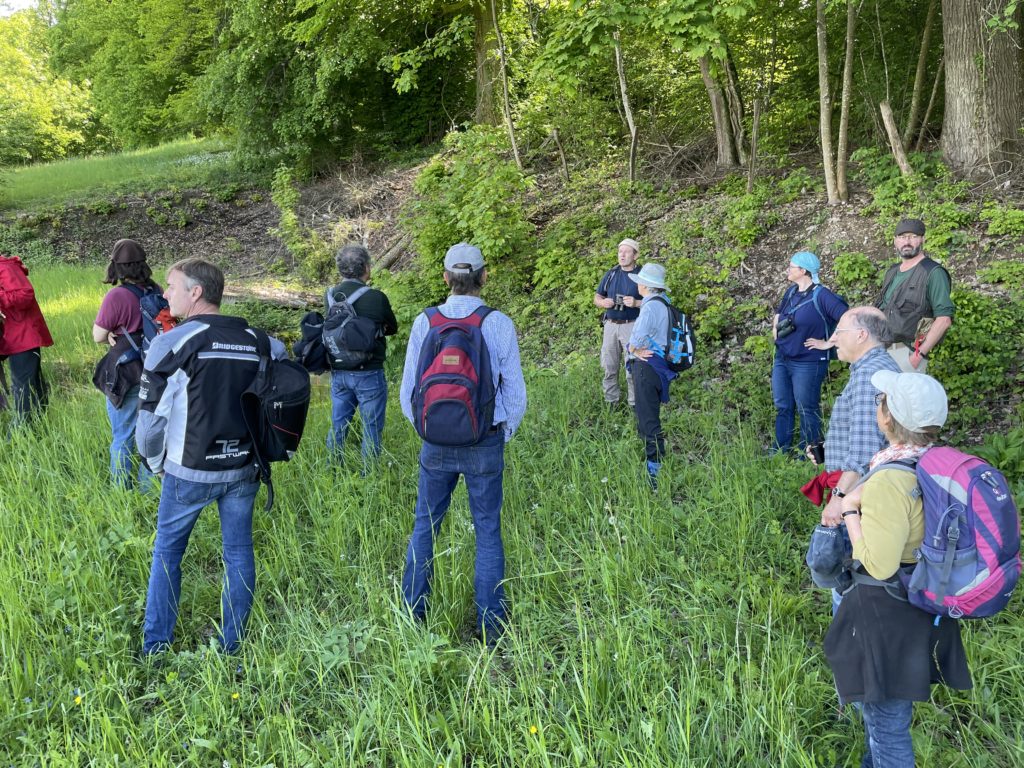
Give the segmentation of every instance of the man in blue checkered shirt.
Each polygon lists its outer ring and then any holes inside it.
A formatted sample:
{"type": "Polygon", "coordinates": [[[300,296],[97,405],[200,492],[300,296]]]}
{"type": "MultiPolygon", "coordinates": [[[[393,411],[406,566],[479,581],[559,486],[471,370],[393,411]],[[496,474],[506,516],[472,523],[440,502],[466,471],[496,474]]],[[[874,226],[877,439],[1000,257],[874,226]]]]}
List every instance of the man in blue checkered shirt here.
{"type": "Polygon", "coordinates": [[[881,369],[899,373],[900,367],[887,352],[885,344],[889,336],[887,320],[883,312],[877,308],[864,306],[852,308],[842,315],[828,344],[836,347],[838,358],[851,364],[849,381],[833,406],[825,441],[825,466],[828,471],[840,470],[842,474],[822,515],[821,524],[837,527],[841,521],[841,499],[867,471],[872,456],[886,445],[886,439],[876,423],[876,396],[879,392],[871,382],[872,375],[881,369]]]}

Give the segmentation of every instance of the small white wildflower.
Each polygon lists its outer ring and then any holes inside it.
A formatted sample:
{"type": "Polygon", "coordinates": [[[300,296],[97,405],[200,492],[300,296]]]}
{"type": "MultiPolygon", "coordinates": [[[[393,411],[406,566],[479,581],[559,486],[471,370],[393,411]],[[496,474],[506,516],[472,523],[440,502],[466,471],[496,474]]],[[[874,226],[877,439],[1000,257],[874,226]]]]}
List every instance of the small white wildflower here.
{"type": "Polygon", "coordinates": [[[608,481],[608,477],[606,476],[604,477],[602,477],[600,482],[604,484],[606,484],[608,481]]]}

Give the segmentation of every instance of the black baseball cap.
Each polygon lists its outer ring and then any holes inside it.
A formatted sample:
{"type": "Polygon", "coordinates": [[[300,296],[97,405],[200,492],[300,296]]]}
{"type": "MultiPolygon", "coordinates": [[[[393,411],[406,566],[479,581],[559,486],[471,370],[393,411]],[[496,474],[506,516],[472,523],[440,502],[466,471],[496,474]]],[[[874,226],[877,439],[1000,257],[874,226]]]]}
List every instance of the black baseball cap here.
{"type": "Polygon", "coordinates": [[[895,230],[895,236],[908,233],[924,237],[926,229],[923,220],[913,218],[905,218],[898,223],[895,230]]]}

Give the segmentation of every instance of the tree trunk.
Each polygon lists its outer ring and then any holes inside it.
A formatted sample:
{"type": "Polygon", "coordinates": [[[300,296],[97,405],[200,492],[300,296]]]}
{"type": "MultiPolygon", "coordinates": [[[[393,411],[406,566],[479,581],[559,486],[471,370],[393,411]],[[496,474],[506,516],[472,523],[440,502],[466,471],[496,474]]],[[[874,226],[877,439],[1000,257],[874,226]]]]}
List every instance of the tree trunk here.
{"type": "Polygon", "coordinates": [[[922,36],[913,89],[910,109],[902,139],[903,146],[909,150],[911,140],[915,135],[918,117],[923,97],[923,92],[927,67],[927,61],[934,21],[938,5],[938,0],[930,0],[926,21],[922,36]]]}
{"type": "Polygon", "coordinates": [[[842,88],[838,142],[836,158],[836,191],[840,201],[847,202],[849,195],[846,175],[848,158],[848,136],[850,105],[852,94],[852,77],[856,24],[860,6],[855,6],[855,0],[847,0],[847,21],[845,45],[845,55],[842,79],[842,88]]]}
{"type": "Polygon", "coordinates": [[[943,0],[944,51],[946,68],[945,89],[945,110],[942,133],[942,148],[945,162],[961,176],[981,180],[1011,170],[1024,148],[1020,130],[1024,98],[1024,86],[1019,55],[1020,29],[989,30],[985,21],[1001,13],[1006,0],[943,0]]]}
{"type": "Polygon", "coordinates": [[[927,132],[930,117],[934,107],[944,71],[944,59],[940,58],[928,105],[923,118],[915,147],[915,151],[920,151],[927,132]]]}
{"type": "Polygon", "coordinates": [[[566,157],[563,146],[561,144],[559,131],[557,127],[552,129],[551,134],[557,149],[564,177],[567,184],[570,180],[570,175],[566,157]]]}
{"type": "Polygon", "coordinates": [[[828,204],[834,205],[840,202],[837,190],[837,184],[833,159],[831,129],[831,114],[832,106],[829,82],[825,6],[825,0],[816,0],[816,25],[818,60],[820,135],[828,204]]]}
{"type": "Polygon", "coordinates": [[[756,165],[759,135],[759,128],[761,112],[761,99],[755,98],[753,106],[753,116],[751,140],[751,147],[749,159],[747,186],[746,188],[747,194],[751,194],[753,190],[756,171],[756,165]]]}
{"type": "Polygon", "coordinates": [[[729,115],[725,97],[719,84],[712,74],[710,62],[706,55],[699,58],[700,71],[710,100],[714,123],[717,147],[717,164],[722,167],[734,167],[738,164],[734,146],[729,115]]]}
{"type": "Polygon", "coordinates": [[[736,157],[740,165],[746,165],[747,161],[745,146],[745,132],[743,123],[745,112],[739,85],[737,72],[729,49],[727,46],[725,59],[721,63],[726,75],[725,79],[724,88],[730,121],[730,128],[736,157]]]}
{"type": "Polygon", "coordinates": [[[489,0],[499,54],[500,70],[500,78],[502,89],[502,108],[506,126],[515,162],[518,169],[522,171],[523,167],[516,138],[510,105],[507,76],[507,62],[503,37],[500,29],[498,8],[497,10],[496,0],[489,0]]]}
{"type": "Polygon", "coordinates": [[[476,67],[476,103],[474,119],[477,124],[497,125],[500,117],[494,86],[499,77],[498,69],[497,42],[494,32],[496,21],[489,0],[479,0],[472,5],[475,25],[474,44],[476,67]]]}
{"type": "Polygon", "coordinates": [[[630,182],[634,182],[636,178],[636,160],[638,140],[638,133],[631,108],[629,99],[623,59],[618,31],[614,35],[614,49],[622,106],[631,138],[628,168],[628,177],[630,182]]]}
{"type": "Polygon", "coordinates": [[[880,109],[892,152],[900,169],[903,176],[911,176],[913,172],[905,153],[891,108],[888,102],[883,100],[880,104],[880,109]]]}

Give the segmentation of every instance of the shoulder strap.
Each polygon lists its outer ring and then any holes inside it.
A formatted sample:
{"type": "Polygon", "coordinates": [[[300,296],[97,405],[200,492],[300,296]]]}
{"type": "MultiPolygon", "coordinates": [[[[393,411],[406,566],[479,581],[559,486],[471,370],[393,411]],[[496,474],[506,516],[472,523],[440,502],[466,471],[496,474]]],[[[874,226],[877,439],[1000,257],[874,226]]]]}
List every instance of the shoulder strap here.
{"type": "MultiPolygon", "coordinates": [[[[243,418],[249,431],[254,455],[261,480],[267,485],[268,494],[264,509],[269,512],[273,505],[274,495],[271,474],[271,465],[261,453],[258,439],[259,429],[257,425],[262,417],[260,413],[251,413],[243,406],[243,418]]],[[[250,388],[260,392],[265,387],[271,355],[271,347],[268,335],[263,330],[249,326],[249,330],[254,334],[259,362],[256,375],[250,388]]],[[[254,404],[250,403],[250,407],[258,410],[260,406],[258,402],[254,404]]],[[[243,394],[243,398],[253,396],[243,394]]]]}
{"type": "Polygon", "coordinates": [[[149,292],[138,285],[132,283],[125,282],[120,285],[133,293],[140,300],[149,292]]]}
{"type": "MultiPolygon", "coordinates": [[[[855,488],[866,482],[868,478],[883,470],[892,469],[906,471],[916,474],[916,470],[917,462],[911,459],[905,459],[881,464],[873,468],[858,480],[853,487],[855,488]]],[[[912,496],[916,496],[920,495],[920,490],[910,492],[912,496]]]]}
{"type": "Polygon", "coordinates": [[[350,304],[354,305],[358,300],[360,298],[370,290],[369,286],[364,285],[352,293],[347,299],[350,304]]]}

